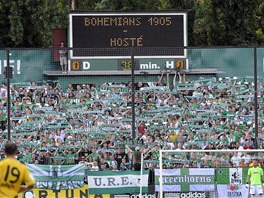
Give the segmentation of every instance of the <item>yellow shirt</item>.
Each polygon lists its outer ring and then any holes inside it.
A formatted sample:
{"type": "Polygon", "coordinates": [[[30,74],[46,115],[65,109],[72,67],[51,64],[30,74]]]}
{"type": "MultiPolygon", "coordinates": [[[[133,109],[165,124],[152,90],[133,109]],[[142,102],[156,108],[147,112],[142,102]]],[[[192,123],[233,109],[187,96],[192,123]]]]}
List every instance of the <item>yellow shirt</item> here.
{"type": "Polygon", "coordinates": [[[21,184],[23,183],[29,186],[30,185],[35,184],[35,182],[32,176],[31,177],[29,171],[26,166],[17,160],[13,158],[7,158],[1,161],[0,162],[0,197],[3,198],[15,198],[18,194],[21,184]]]}
{"type": "MultiPolygon", "coordinates": [[[[252,162],[247,166],[252,167],[253,167],[253,162],[252,162]]],[[[261,165],[262,164],[258,163],[258,167],[261,167],[261,165]]]]}

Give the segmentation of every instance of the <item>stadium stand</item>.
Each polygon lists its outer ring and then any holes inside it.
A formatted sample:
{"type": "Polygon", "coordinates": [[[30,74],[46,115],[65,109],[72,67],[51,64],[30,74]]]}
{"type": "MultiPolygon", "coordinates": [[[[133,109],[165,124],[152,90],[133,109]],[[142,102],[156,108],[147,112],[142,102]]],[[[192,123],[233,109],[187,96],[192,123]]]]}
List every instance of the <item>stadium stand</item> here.
{"type": "MultiPolygon", "coordinates": [[[[12,139],[19,145],[20,151],[18,159],[24,163],[47,164],[70,164],[85,163],[87,168],[91,170],[102,170],[106,169],[123,171],[132,169],[133,155],[128,151],[127,147],[132,150],[139,147],[144,154],[145,168],[154,165],[158,165],[159,149],[170,149],[174,150],[187,149],[237,149],[241,150],[254,148],[254,123],[253,84],[246,78],[220,78],[200,79],[182,84],[178,83],[171,89],[167,86],[155,82],[147,83],[137,83],[135,99],[136,113],[136,138],[131,138],[131,83],[104,83],[98,87],[88,84],[80,84],[76,86],[69,84],[67,90],[63,91],[57,81],[49,81],[25,83],[13,83],[11,94],[12,105],[11,114],[12,127],[11,132],[12,139]]],[[[209,167],[222,166],[229,167],[251,162],[250,157],[243,153],[239,156],[233,156],[231,152],[224,158],[209,155],[199,156],[191,156],[189,167],[209,167]]],[[[1,127],[0,147],[2,151],[7,134],[6,123],[7,108],[6,103],[6,85],[2,83],[0,105],[1,127]]],[[[181,167],[181,156],[175,156],[170,165],[174,167],[181,167]]],[[[259,84],[258,97],[263,100],[263,85],[259,84]]],[[[264,140],[264,126],[259,132],[260,143],[264,140]]],[[[263,105],[260,109],[260,116],[264,116],[263,105]]],[[[261,143],[259,148],[263,148],[263,144],[261,143]]],[[[3,151],[0,157],[3,158],[3,151]]]]}

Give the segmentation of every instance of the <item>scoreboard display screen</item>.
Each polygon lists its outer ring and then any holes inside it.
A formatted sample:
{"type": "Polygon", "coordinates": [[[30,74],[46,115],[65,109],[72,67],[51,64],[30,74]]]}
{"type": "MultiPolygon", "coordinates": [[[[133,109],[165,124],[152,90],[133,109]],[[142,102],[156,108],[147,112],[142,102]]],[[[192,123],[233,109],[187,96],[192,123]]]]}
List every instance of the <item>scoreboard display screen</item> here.
{"type": "Polygon", "coordinates": [[[97,57],[120,57],[129,56],[131,48],[137,49],[135,53],[137,56],[148,57],[149,55],[157,57],[172,56],[184,56],[184,47],[187,46],[187,16],[186,12],[167,12],[163,13],[157,12],[159,13],[70,13],[70,47],[81,49],[72,51],[72,58],[78,58],[90,56],[97,57]],[[160,48],[168,48],[167,52],[160,48]],[[151,49],[151,53],[150,51],[142,49],[151,49]]]}

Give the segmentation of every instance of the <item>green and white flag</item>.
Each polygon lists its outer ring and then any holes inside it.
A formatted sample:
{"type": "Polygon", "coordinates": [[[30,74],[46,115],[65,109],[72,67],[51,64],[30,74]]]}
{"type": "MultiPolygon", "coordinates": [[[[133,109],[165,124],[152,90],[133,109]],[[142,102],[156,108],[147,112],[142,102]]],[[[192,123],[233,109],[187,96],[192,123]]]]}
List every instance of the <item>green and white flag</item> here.
{"type": "MultiPolygon", "coordinates": [[[[214,191],[214,169],[212,168],[182,168],[180,169],[162,169],[162,188],[163,192],[180,192],[201,191],[214,191]]],[[[157,193],[160,189],[159,182],[160,173],[160,169],[155,169],[155,190],[157,193]]]]}
{"type": "Polygon", "coordinates": [[[79,188],[83,186],[84,184],[85,171],[84,166],[83,164],[73,165],[42,165],[28,164],[27,166],[30,172],[34,178],[35,178],[36,182],[35,188],[54,189],[58,190],[65,189],[70,189],[79,188]]]}
{"type": "Polygon", "coordinates": [[[88,171],[88,176],[89,194],[118,194],[135,193],[139,193],[140,191],[140,186],[142,186],[142,192],[147,194],[148,190],[148,175],[149,171],[147,170],[148,171],[143,171],[142,177],[140,171],[88,171]]]}
{"type": "Polygon", "coordinates": [[[247,198],[248,196],[248,188],[245,187],[246,181],[248,168],[216,168],[216,175],[217,185],[218,197],[221,198],[247,198]]]}

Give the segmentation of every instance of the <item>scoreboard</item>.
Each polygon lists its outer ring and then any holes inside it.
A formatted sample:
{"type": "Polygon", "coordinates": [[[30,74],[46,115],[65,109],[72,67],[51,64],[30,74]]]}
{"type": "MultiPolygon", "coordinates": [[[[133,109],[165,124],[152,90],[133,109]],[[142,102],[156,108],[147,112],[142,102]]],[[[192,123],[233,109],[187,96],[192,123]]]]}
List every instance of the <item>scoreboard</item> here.
{"type": "Polygon", "coordinates": [[[126,12],[114,13],[110,12],[80,13],[70,13],[69,20],[70,20],[69,29],[69,43],[71,48],[76,48],[70,54],[70,58],[75,59],[86,59],[123,58],[131,56],[131,49],[134,48],[135,57],[140,58],[166,58],[185,57],[186,53],[184,47],[187,47],[187,13],[175,11],[176,12],[130,13],[126,12]]]}

